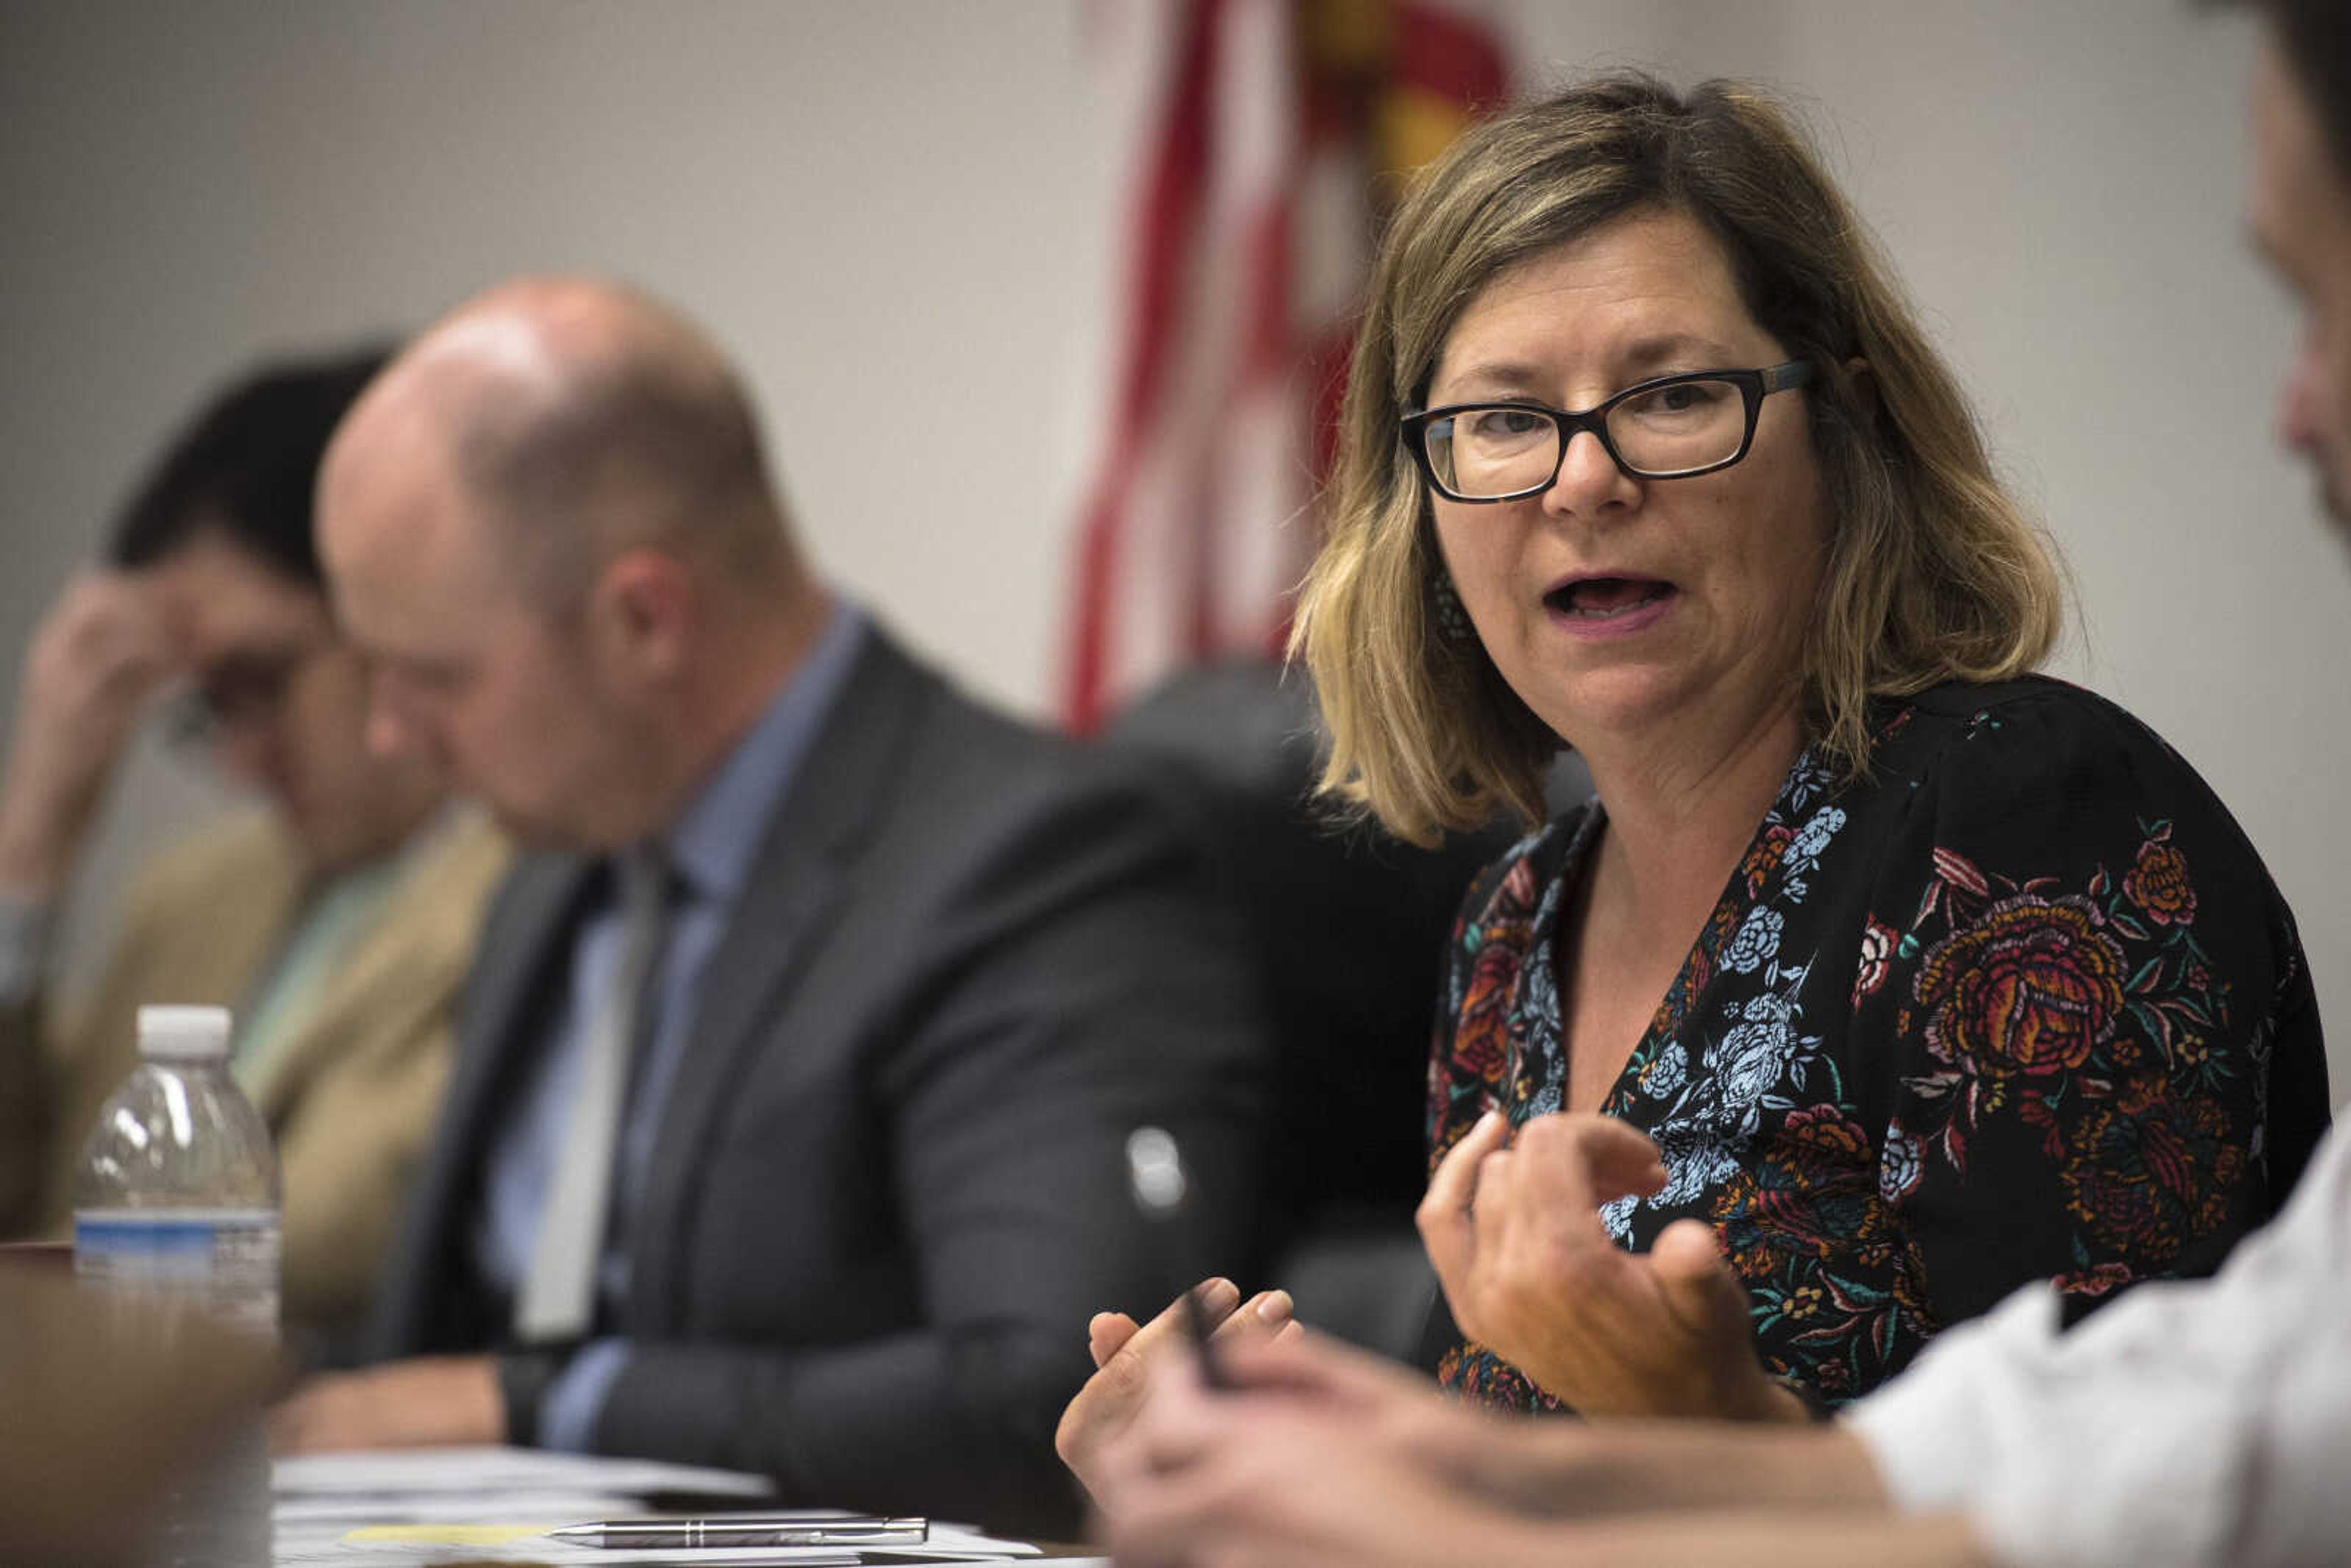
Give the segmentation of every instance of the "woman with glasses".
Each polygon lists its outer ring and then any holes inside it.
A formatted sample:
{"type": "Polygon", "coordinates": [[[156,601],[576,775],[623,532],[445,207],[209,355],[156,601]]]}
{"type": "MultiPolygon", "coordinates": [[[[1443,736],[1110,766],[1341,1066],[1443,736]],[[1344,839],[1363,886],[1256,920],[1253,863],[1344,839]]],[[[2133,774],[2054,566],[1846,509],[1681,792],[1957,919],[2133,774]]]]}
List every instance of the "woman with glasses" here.
{"type": "MultiPolygon", "coordinates": [[[[1939,1329],[2046,1275],[2081,1309],[2145,1277],[2204,1272],[2280,1204],[2327,1119],[2319,1022],[2289,913],[2241,831],[2195,773],[2140,723],[2099,696],[2034,674],[2062,622],[2062,584],[2040,534],[1998,482],[1961,392],[1814,156],[1771,102],[1733,83],[1679,96],[1650,78],[1623,76],[1489,121],[1463,138],[1404,203],[1384,239],[1353,365],[1325,542],[1302,591],[1294,644],[1314,674],[1332,740],[1324,789],[1412,841],[1514,812],[1531,832],[1474,883],[1456,932],[1430,1073],[1434,1177],[1419,1221],[1454,1321],[1429,1348],[1440,1380],[1475,1402],[1509,1408],[1798,1419],[1875,1387],[1939,1329]],[[1562,746],[1590,766],[1594,799],[1546,823],[1541,787],[1562,746]]],[[[1097,1378],[1064,1419],[1063,1452],[1081,1470],[1131,1409],[1137,1360],[1175,1329],[1096,1320],[1097,1378]]]]}

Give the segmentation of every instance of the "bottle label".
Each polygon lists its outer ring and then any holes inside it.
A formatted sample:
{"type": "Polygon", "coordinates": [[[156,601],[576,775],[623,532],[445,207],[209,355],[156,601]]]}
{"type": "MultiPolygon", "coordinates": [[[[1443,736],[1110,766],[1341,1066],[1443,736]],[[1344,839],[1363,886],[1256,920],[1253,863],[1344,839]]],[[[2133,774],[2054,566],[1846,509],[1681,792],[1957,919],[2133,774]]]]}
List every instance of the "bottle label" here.
{"type": "Polygon", "coordinates": [[[75,1269],[78,1281],[87,1287],[182,1302],[206,1310],[257,1333],[274,1334],[277,1329],[280,1238],[279,1215],[268,1208],[80,1209],[75,1215],[75,1269]]]}

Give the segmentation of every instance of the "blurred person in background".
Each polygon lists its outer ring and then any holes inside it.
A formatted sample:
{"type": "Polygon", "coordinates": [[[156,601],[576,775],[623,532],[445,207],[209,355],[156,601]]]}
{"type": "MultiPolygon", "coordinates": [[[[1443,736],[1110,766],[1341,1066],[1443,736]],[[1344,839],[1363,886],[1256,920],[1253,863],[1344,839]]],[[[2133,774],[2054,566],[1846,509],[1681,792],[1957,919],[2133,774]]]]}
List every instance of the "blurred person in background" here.
{"type": "MultiPolygon", "coordinates": [[[[1595,795],[1513,847],[1470,888],[1453,946],[1432,1076],[1433,1177],[1418,1218],[1456,1328],[1428,1347],[1441,1383],[1476,1403],[1510,1410],[1802,1420],[1876,1387],[1941,1331],[2048,1275],[2077,1314],[2139,1280],[2206,1273],[2288,1193],[2329,1116],[2316,1002],[2290,914],[2248,841],[2200,778],[2144,726],[2095,694],[2032,674],[2054,640],[2063,591],[2042,537],[1998,483],[1961,392],[1813,152],[1770,99],[1733,82],[1688,94],[1630,74],[1593,82],[1468,131],[1402,205],[1384,240],[1349,387],[1329,535],[1302,591],[1297,635],[1334,737],[1325,786],[1407,839],[1478,821],[1499,806],[1540,825],[1550,761],[1568,745],[1589,765],[1595,795]]],[[[1132,1368],[1071,1410],[1062,1448],[1075,1461],[1132,1406],[1132,1368]]],[[[1154,1345],[1116,1320],[1093,1328],[1096,1356],[1154,1345]]]]}
{"type": "MultiPolygon", "coordinates": [[[[1290,1332],[1283,1344],[1232,1343],[1224,1370],[1244,1394],[1209,1394],[1176,1358],[1163,1358],[1142,1415],[1097,1460],[1096,1485],[1121,1561],[1138,1564],[1400,1563],[1451,1559],[1493,1563],[2010,1564],[2021,1568],[2107,1563],[2161,1568],[2283,1568],[2351,1560],[2351,1147],[2339,1128],[2318,1149],[2285,1211],[2236,1249],[2215,1280],[2149,1284],[2071,1328],[2061,1291],[2042,1282],[1937,1340],[1915,1366],[1831,1425],[1802,1430],[1699,1423],[1541,1423],[1499,1420],[1435,1399],[1423,1380],[1290,1332]]],[[[2304,340],[2279,397],[2281,439],[2310,461],[2337,526],[2351,524],[2351,13],[2335,0],[2259,0],[2268,26],[2253,84],[2254,241],[2301,304],[2304,340]]]]}
{"type": "MultiPolygon", "coordinates": [[[[550,277],[496,288],[430,329],[385,372],[337,435],[320,486],[321,540],[339,617],[374,664],[372,733],[386,757],[444,764],[532,850],[496,902],[470,995],[451,1103],[369,1341],[380,1366],[313,1383],[277,1412],[282,1448],[504,1441],[731,1466],[771,1475],[787,1500],[1066,1526],[1074,1499],[1050,1447],[1054,1416],[1088,1372],[1077,1336],[1093,1302],[1163,1293],[1167,1267],[1216,1264],[1241,1243],[1262,1098],[1263,1038],[1235,924],[1212,899],[1209,861],[1141,770],[1021,727],[967,701],[810,569],[771,482],[748,397],[718,349],[676,314],[627,287],[550,277]],[[1197,1167],[1191,1229],[1162,1239],[1138,1224],[1125,1183],[1124,1140],[1141,1122],[1173,1131],[1197,1167]]],[[[920,419],[902,405],[860,409],[897,427],[920,419]]]]}
{"type": "Polygon", "coordinates": [[[269,1124],[283,1166],[285,1317],[289,1329],[347,1343],[372,1292],[447,1080],[452,1007],[488,893],[507,863],[501,836],[477,813],[450,806],[440,774],[422,758],[387,764],[368,753],[364,661],[335,631],[312,539],[312,490],[329,433],[389,352],[381,349],[260,369],[216,398],[164,453],[114,529],[108,565],[72,580],[46,617],[27,653],[0,801],[0,1217],[19,1235],[68,1223],[79,1151],[99,1103],[136,1065],[135,1010],[142,1002],[218,1003],[236,1009],[231,1071],[269,1124]],[[171,847],[137,875],[89,997],[61,1006],[46,985],[47,934],[130,739],[161,697],[178,733],[263,805],[171,847]]]}

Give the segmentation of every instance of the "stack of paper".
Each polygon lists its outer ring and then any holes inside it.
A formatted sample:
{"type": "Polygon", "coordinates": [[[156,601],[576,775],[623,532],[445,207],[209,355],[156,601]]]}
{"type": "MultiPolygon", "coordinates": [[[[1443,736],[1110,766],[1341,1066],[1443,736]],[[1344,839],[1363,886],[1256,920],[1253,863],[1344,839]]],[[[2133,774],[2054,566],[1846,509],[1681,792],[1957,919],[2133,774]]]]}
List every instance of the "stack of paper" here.
{"type": "Polygon", "coordinates": [[[277,1568],[368,1568],[375,1565],[514,1563],[619,1568],[640,1564],[835,1564],[998,1561],[1039,1554],[1036,1547],[935,1521],[919,1547],[611,1548],[576,1545],[549,1538],[554,1528],[647,1514],[649,1499],[696,1517],[759,1507],[770,1488],[759,1476],[653,1462],[495,1448],[410,1450],[379,1454],[329,1454],[279,1461],[275,1468],[274,1562],[277,1568]]]}

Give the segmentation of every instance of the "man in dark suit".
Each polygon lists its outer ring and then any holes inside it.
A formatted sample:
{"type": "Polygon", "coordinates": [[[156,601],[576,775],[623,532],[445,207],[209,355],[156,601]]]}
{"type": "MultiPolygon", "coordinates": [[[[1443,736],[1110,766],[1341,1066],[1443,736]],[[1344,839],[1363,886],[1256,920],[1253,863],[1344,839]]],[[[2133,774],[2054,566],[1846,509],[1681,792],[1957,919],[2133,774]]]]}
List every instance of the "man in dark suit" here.
{"type": "Polygon", "coordinates": [[[697,332],[643,296],[594,281],[527,280],[492,291],[427,333],[370,390],[335,439],[320,484],[320,543],[341,620],[373,662],[372,739],[441,762],[533,850],[496,905],[467,998],[450,1103],[373,1327],[378,1368],[312,1383],[277,1414],[282,1448],[511,1440],[763,1469],[792,1500],[946,1512],[1029,1526],[1065,1518],[1069,1490],[1050,1447],[1054,1417],[1087,1373],[1084,1323],[1105,1301],[1156,1299],[1237,1247],[1263,1086],[1243,959],[1171,814],[1136,777],[972,706],[820,584],[791,542],[735,376],[697,332]],[[1173,1129],[1197,1167],[1196,1223],[1166,1240],[1139,1228],[1124,1187],[1123,1139],[1143,1122],[1173,1129]]]}

